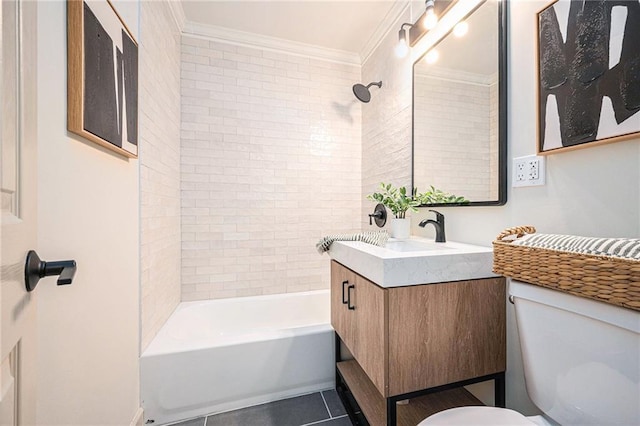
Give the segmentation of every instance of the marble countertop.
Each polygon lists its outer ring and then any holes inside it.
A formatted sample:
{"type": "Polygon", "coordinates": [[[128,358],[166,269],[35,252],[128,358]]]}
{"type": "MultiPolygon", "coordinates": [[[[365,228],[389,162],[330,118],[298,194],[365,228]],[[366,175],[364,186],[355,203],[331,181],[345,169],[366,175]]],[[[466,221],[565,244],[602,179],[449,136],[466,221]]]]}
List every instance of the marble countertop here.
{"type": "Polygon", "coordinates": [[[485,278],[498,276],[492,272],[493,254],[492,248],[454,242],[438,243],[424,238],[412,237],[406,240],[391,239],[384,248],[361,242],[335,241],[328,252],[331,258],[384,288],[485,278]]]}

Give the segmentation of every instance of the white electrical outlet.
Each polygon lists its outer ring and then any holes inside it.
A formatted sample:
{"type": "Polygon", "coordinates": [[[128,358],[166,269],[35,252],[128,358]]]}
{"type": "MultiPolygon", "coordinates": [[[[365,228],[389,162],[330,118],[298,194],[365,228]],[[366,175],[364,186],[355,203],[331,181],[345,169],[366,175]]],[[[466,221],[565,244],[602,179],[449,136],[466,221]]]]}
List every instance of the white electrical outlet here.
{"type": "Polygon", "coordinates": [[[528,180],[535,180],[539,179],[539,159],[536,158],[528,160],[527,164],[528,168],[528,180]]]}
{"type": "Polygon", "coordinates": [[[515,180],[519,182],[523,182],[526,181],[526,163],[523,161],[515,163],[515,180]]]}
{"type": "Polygon", "coordinates": [[[513,166],[512,187],[536,186],[545,185],[545,158],[540,156],[533,156],[518,157],[513,159],[513,166]]]}

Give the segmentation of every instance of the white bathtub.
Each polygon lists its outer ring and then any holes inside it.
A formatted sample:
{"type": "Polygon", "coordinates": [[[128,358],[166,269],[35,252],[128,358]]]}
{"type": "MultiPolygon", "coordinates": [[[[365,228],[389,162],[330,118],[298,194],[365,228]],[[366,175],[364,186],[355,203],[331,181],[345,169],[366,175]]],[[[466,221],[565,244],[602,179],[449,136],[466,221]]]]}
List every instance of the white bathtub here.
{"type": "Polygon", "coordinates": [[[330,324],[330,299],[328,290],[310,292],[181,303],[142,355],[141,360],[141,397],[146,420],[154,420],[156,425],[212,413],[226,411],[334,387],[335,373],[335,356],[333,330],[330,324]]]}

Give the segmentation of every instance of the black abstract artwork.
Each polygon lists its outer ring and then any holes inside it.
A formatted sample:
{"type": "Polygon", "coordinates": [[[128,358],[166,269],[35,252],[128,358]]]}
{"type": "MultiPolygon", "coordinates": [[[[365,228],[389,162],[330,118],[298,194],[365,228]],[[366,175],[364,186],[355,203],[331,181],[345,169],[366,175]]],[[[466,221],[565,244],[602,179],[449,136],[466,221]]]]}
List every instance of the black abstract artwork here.
{"type": "Polygon", "coordinates": [[[103,141],[125,151],[133,156],[137,155],[138,135],[138,51],[137,45],[108,3],[101,5],[93,2],[91,7],[83,1],[82,61],[83,65],[82,80],[82,129],[90,134],[91,139],[98,138],[100,143],[104,145],[103,141]],[[113,14],[105,13],[112,10],[113,14]]]}
{"type": "Polygon", "coordinates": [[[631,137],[640,133],[640,2],[636,0],[559,0],[538,13],[539,69],[539,130],[539,151],[544,152],[593,142],[618,140],[631,137]]]}

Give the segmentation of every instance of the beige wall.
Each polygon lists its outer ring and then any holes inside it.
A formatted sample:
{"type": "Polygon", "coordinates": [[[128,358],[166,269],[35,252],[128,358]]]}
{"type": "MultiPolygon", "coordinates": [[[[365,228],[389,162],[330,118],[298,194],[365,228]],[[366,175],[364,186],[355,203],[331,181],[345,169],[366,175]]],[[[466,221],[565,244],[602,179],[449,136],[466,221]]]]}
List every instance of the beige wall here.
{"type": "Polygon", "coordinates": [[[330,287],[327,255],[319,256],[314,245],[322,237],[331,233],[355,231],[360,228],[360,119],[360,104],[353,95],[350,87],[360,81],[360,67],[301,56],[184,36],[182,54],[182,300],[191,300],[303,291],[330,287]]]}
{"type": "MultiPolygon", "coordinates": [[[[139,406],[139,380],[138,373],[139,334],[139,224],[138,161],[125,159],[66,132],[66,1],[38,1],[38,163],[38,252],[44,260],[76,259],[78,267],[73,285],[57,287],[53,278],[38,285],[38,369],[37,424],[76,425],[129,425],[139,406]]],[[[115,1],[115,5],[125,18],[134,34],[138,35],[138,1],[115,1]]]]}
{"type": "MultiPolygon", "coordinates": [[[[546,186],[509,189],[507,205],[499,207],[440,208],[447,218],[447,237],[452,240],[489,246],[497,234],[506,227],[525,224],[535,225],[540,232],[576,234],[590,236],[621,236],[638,238],[640,234],[640,140],[634,140],[547,156],[546,186]]],[[[389,82],[384,102],[376,102],[375,97],[363,113],[363,194],[370,192],[373,185],[382,180],[391,181],[403,185],[410,185],[410,156],[396,155],[394,165],[388,165],[387,157],[408,150],[411,144],[410,123],[411,108],[404,103],[411,98],[406,89],[411,80],[411,60],[397,60],[394,56],[392,46],[397,40],[397,31],[391,31],[371,59],[364,64],[362,71],[365,80],[376,78],[389,82]],[[375,130],[384,134],[375,145],[375,149],[367,149],[371,136],[376,134],[375,130]],[[374,166],[377,162],[383,162],[382,172],[374,166]]],[[[510,1],[508,105],[508,159],[536,153],[535,75],[535,14],[547,3],[543,1],[510,1]]],[[[508,305],[508,345],[507,406],[529,413],[536,411],[529,401],[525,390],[518,339],[512,307],[508,305]]],[[[411,217],[413,234],[433,238],[433,231],[419,228],[416,223],[430,215],[425,208],[411,217]]],[[[438,34],[431,34],[413,50],[412,56],[417,59],[438,34]]],[[[456,8],[471,7],[470,2],[461,2],[456,8]]],[[[487,396],[487,387],[474,390],[487,396]]],[[[370,210],[370,203],[364,203],[365,211],[370,210]]]]}
{"type": "Polygon", "coordinates": [[[141,348],[145,349],[180,301],[180,265],[181,247],[180,224],[180,60],[181,38],[179,27],[173,16],[169,3],[165,1],[146,1],[141,3],[140,70],[141,79],[140,100],[140,171],[141,233],[141,348]]]}

